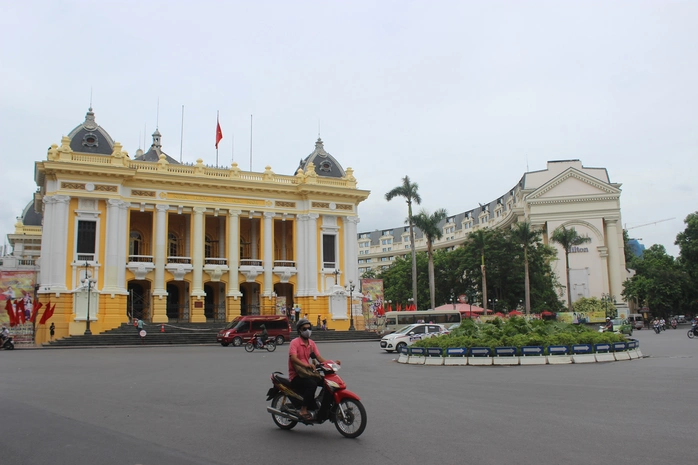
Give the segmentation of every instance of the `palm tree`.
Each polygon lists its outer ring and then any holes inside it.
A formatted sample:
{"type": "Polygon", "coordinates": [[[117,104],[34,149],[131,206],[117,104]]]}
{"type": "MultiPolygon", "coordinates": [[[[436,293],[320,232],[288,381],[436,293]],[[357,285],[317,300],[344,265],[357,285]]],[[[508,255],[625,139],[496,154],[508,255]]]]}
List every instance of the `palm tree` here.
{"type": "Polygon", "coordinates": [[[576,231],[574,227],[567,229],[564,225],[554,231],[551,237],[552,241],[561,245],[565,252],[567,286],[568,307],[570,312],[572,312],[570,277],[569,255],[571,248],[591,241],[591,238],[579,235],[576,231]]]}
{"type": "Polygon", "coordinates": [[[469,239],[475,248],[480,251],[481,255],[482,292],[482,305],[486,314],[487,306],[487,287],[486,278],[485,255],[485,248],[489,238],[489,232],[486,227],[483,229],[479,229],[470,234],[469,239]]]}
{"type": "Polygon", "coordinates": [[[535,246],[535,244],[539,242],[541,237],[541,232],[536,230],[531,229],[531,226],[529,222],[524,221],[515,225],[511,232],[511,235],[514,240],[523,246],[524,256],[524,268],[525,274],[524,278],[525,292],[525,303],[526,315],[529,316],[531,308],[530,299],[530,287],[529,268],[528,253],[529,247],[535,246]]]}
{"type": "Polygon", "coordinates": [[[418,308],[417,297],[417,270],[415,242],[413,216],[412,213],[412,203],[421,204],[421,198],[418,192],[418,184],[410,182],[409,176],[405,176],[402,180],[402,185],[394,188],[385,195],[386,200],[389,201],[396,197],[401,197],[405,198],[408,208],[408,216],[407,221],[409,225],[412,262],[412,280],[413,302],[416,308],[418,308]]]}
{"type": "Polygon", "coordinates": [[[439,209],[430,215],[426,210],[422,209],[419,214],[412,218],[415,226],[420,229],[426,238],[427,246],[429,284],[431,309],[435,309],[435,288],[434,275],[433,252],[433,242],[439,239],[443,236],[443,232],[439,225],[447,216],[447,211],[444,209],[439,209]]]}

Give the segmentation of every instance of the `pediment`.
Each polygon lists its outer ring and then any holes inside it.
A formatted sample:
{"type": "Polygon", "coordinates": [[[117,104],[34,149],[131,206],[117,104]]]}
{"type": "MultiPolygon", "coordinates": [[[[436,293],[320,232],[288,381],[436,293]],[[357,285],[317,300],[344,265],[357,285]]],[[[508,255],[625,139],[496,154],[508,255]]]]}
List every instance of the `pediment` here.
{"type": "Polygon", "coordinates": [[[570,168],[541,186],[533,192],[527,197],[528,201],[533,200],[557,199],[573,197],[589,197],[610,196],[615,197],[620,195],[620,189],[574,168],[570,168]]]}

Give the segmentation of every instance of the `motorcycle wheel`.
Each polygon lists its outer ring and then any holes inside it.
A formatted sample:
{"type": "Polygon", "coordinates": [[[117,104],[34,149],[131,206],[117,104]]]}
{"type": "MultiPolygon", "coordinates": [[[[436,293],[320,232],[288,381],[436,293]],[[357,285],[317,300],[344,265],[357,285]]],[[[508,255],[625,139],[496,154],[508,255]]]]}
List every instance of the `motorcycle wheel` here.
{"type": "Polygon", "coordinates": [[[252,352],[256,349],[255,348],[253,343],[247,343],[245,346],[245,350],[248,352],[252,352]]]}
{"type": "Polygon", "coordinates": [[[8,343],[5,343],[3,347],[4,347],[5,350],[14,350],[14,344],[10,342],[6,342],[8,343]]]}
{"type": "Polygon", "coordinates": [[[694,338],[695,334],[694,336],[694,332],[693,330],[689,330],[687,334],[689,338],[694,338]]]}
{"type": "Polygon", "coordinates": [[[266,348],[268,352],[272,352],[275,351],[276,347],[276,344],[272,342],[268,342],[270,343],[267,343],[266,348]]]}
{"type": "Polygon", "coordinates": [[[352,399],[343,399],[339,404],[336,411],[335,425],[340,434],[348,438],[355,438],[361,435],[366,428],[367,418],[365,409],[363,405],[360,401],[352,399]]]}
{"type": "MultiPolygon", "coordinates": [[[[281,416],[272,414],[272,418],[275,424],[280,428],[285,430],[289,430],[293,428],[297,425],[297,422],[281,416]]],[[[278,393],[274,398],[271,403],[271,407],[278,410],[281,410],[281,407],[284,406],[283,402],[287,399],[285,395],[278,393]]],[[[285,406],[289,409],[293,409],[293,406],[290,401],[286,401],[285,406]]]]}

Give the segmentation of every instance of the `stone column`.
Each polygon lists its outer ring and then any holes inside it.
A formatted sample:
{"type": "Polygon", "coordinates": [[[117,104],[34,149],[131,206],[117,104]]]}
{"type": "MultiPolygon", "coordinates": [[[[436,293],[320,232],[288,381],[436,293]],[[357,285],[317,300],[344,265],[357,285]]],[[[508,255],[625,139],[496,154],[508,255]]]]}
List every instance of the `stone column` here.
{"type": "Polygon", "coordinates": [[[359,217],[353,216],[355,217],[344,217],[344,232],[343,236],[344,248],[344,259],[345,263],[341,266],[345,271],[344,282],[344,286],[348,285],[350,280],[357,284],[358,284],[358,264],[357,241],[357,224],[360,222],[359,217]]]}
{"type": "MultiPolygon", "coordinates": [[[[53,224],[54,226],[53,235],[50,239],[52,242],[51,253],[51,257],[48,265],[51,269],[52,278],[51,287],[51,292],[56,292],[67,291],[66,280],[66,266],[68,262],[67,254],[69,213],[69,206],[71,197],[62,195],[57,195],[52,197],[55,203],[54,207],[53,224]]],[[[71,256],[70,263],[74,262],[71,256]]]]}
{"type": "Polygon", "coordinates": [[[273,287],[272,277],[273,265],[273,219],[275,215],[273,212],[265,212],[263,215],[264,220],[263,229],[264,246],[263,255],[263,297],[267,299],[271,298],[273,287]]]}
{"type": "Polygon", "coordinates": [[[193,207],[194,217],[192,247],[192,282],[190,322],[205,322],[206,320],[204,313],[204,301],[205,293],[203,287],[204,244],[204,214],[206,210],[204,207],[193,207]]]}
{"type": "Polygon", "coordinates": [[[298,296],[303,296],[307,295],[307,282],[306,278],[307,272],[305,268],[307,263],[306,250],[306,243],[308,215],[297,215],[296,220],[295,238],[296,244],[296,251],[295,262],[297,273],[297,287],[294,292],[298,296]]]}
{"type": "Polygon", "coordinates": [[[119,259],[120,245],[123,234],[121,228],[125,229],[125,225],[121,226],[121,207],[124,201],[116,199],[108,199],[107,204],[106,233],[105,244],[104,285],[103,293],[119,293],[118,278],[119,273],[123,275],[124,263],[119,259]]]}
{"type": "Polygon", "coordinates": [[[228,276],[228,286],[226,302],[226,320],[231,321],[235,317],[240,315],[241,307],[240,298],[242,295],[239,289],[240,237],[239,217],[242,211],[236,210],[228,210],[228,224],[227,253],[228,265],[229,269],[228,276]]]}
{"type": "Polygon", "coordinates": [[[165,267],[167,259],[166,251],[167,241],[167,217],[168,205],[156,205],[155,225],[154,274],[153,304],[152,302],[153,314],[151,320],[154,323],[164,323],[168,322],[166,311],[167,301],[166,297],[167,295],[165,284],[165,267]]]}
{"type": "Polygon", "coordinates": [[[51,264],[53,244],[52,240],[54,236],[55,226],[53,222],[55,207],[55,201],[53,196],[44,196],[42,200],[43,204],[43,222],[41,242],[41,248],[40,263],[42,267],[40,275],[40,292],[49,291],[53,281],[53,276],[51,264]]]}
{"type": "Polygon", "coordinates": [[[320,215],[312,213],[308,215],[307,230],[306,229],[307,247],[306,251],[308,259],[306,266],[306,273],[307,295],[312,295],[314,296],[319,294],[318,287],[318,241],[317,220],[320,215]]]}

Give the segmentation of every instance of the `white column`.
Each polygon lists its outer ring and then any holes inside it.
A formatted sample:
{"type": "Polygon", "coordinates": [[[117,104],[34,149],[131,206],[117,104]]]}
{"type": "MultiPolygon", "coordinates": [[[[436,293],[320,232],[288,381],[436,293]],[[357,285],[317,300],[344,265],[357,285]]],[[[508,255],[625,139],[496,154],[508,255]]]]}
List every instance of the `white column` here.
{"type": "Polygon", "coordinates": [[[265,212],[263,215],[264,220],[263,229],[264,240],[263,261],[263,296],[268,297],[272,296],[273,286],[272,280],[273,260],[273,219],[275,215],[273,212],[265,212]]]}
{"type": "MultiPolygon", "coordinates": [[[[53,232],[52,242],[50,264],[52,276],[51,291],[54,292],[67,290],[66,281],[66,266],[68,262],[67,252],[68,236],[67,238],[69,218],[68,214],[70,200],[70,196],[57,195],[53,197],[55,204],[53,222],[55,228],[53,232]]],[[[70,262],[74,261],[71,258],[70,262]]]]}
{"type": "Polygon", "coordinates": [[[306,265],[307,285],[307,295],[318,295],[318,241],[317,220],[320,215],[312,213],[308,215],[307,230],[306,229],[307,245],[307,253],[308,261],[306,265]]]}
{"type": "Polygon", "coordinates": [[[242,212],[238,210],[230,210],[228,213],[229,217],[228,232],[228,254],[227,254],[229,270],[228,291],[227,295],[237,297],[241,296],[239,289],[239,262],[240,258],[239,253],[240,242],[239,235],[239,216],[242,212]]]}
{"type": "Polygon", "coordinates": [[[53,196],[44,196],[42,200],[43,204],[43,217],[40,259],[41,271],[40,276],[41,284],[40,282],[41,290],[49,290],[53,282],[53,276],[51,264],[53,243],[52,240],[54,236],[55,227],[53,220],[55,213],[55,201],[53,196]]]}
{"type": "Polygon", "coordinates": [[[117,258],[117,286],[120,293],[127,293],[126,278],[126,269],[125,267],[128,261],[128,253],[129,239],[130,235],[128,218],[129,210],[129,202],[121,202],[119,209],[119,230],[118,240],[119,248],[117,258]]]}
{"type": "Polygon", "coordinates": [[[122,226],[120,221],[122,200],[114,199],[108,199],[107,204],[105,259],[104,270],[105,284],[103,289],[106,293],[115,292],[118,288],[118,273],[123,274],[123,263],[119,261],[120,243],[121,236],[120,229],[122,226]]]}
{"type": "Polygon", "coordinates": [[[355,217],[344,217],[344,233],[343,237],[344,247],[344,253],[345,263],[341,266],[344,271],[345,269],[344,282],[345,287],[351,279],[354,283],[358,283],[358,264],[357,241],[357,225],[360,221],[359,217],[353,216],[355,217]]]}
{"type": "Polygon", "coordinates": [[[166,254],[167,236],[167,215],[168,205],[157,205],[156,208],[155,246],[154,255],[155,273],[154,288],[153,295],[159,296],[163,296],[167,295],[164,279],[165,279],[165,266],[167,258],[166,254]]]}
{"type": "Polygon", "coordinates": [[[608,247],[608,269],[610,289],[610,293],[620,300],[622,291],[622,266],[620,258],[620,254],[622,250],[620,247],[618,238],[619,234],[617,227],[618,219],[605,219],[605,230],[608,247]]]}
{"type": "Polygon", "coordinates": [[[192,296],[203,297],[205,294],[203,287],[204,242],[204,214],[206,210],[204,207],[193,207],[194,218],[193,233],[192,256],[192,264],[193,268],[192,273],[192,296]]]}
{"type": "Polygon", "coordinates": [[[297,284],[296,295],[301,296],[307,295],[307,282],[306,277],[307,273],[306,266],[307,262],[306,249],[307,223],[308,219],[308,215],[297,215],[295,224],[296,224],[295,232],[296,250],[296,254],[295,261],[297,273],[297,284]]]}

